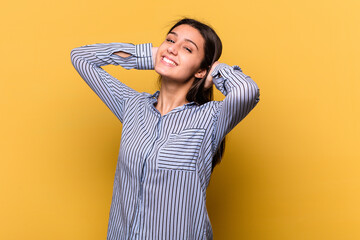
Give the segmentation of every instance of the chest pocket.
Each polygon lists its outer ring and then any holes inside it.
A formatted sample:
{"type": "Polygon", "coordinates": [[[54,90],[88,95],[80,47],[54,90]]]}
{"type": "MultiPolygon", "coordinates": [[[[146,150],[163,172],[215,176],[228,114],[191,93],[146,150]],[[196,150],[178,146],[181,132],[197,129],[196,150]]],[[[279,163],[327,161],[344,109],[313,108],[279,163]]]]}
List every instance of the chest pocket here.
{"type": "Polygon", "coordinates": [[[197,128],[192,128],[190,129],[183,129],[180,133],[176,133],[170,134],[169,138],[161,148],[159,149],[157,161],[157,168],[165,170],[175,170],[196,171],[196,162],[203,139],[205,133],[205,129],[197,128]]]}

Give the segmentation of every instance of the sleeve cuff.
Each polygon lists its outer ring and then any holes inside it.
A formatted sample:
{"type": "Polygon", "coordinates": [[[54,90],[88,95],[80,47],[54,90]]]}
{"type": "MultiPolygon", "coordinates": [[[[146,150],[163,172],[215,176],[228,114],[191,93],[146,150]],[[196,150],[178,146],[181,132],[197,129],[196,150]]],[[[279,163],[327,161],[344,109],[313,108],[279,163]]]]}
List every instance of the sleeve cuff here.
{"type": "Polygon", "coordinates": [[[235,70],[240,70],[242,72],[241,68],[237,65],[232,66],[232,67],[225,63],[219,63],[214,69],[212,73],[211,74],[212,77],[219,77],[223,76],[221,74],[222,71],[220,70],[227,68],[233,68],[235,70]]]}
{"type": "Polygon", "coordinates": [[[108,64],[119,65],[123,66],[126,69],[130,69],[135,67],[136,63],[133,56],[135,55],[135,45],[130,43],[120,43],[115,42],[111,43],[98,45],[101,46],[101,50],[95,53],[95,56],[103,61],[108,64]],[[131,56],[124,58],[114,54],[114,52],[122,51],[130,54],[131,56]]]}
{"type": "Polygon", "coordinates": [[[231,78],[233,70],[240,70],[240,72],[242,72],[241,68],[237,65],[231,66],[225,63],[218,63],[220,64],[216,65],[211,75],[213,78],[213,82],[216,88],[220,91],[226,96],[230,90],[233,84],[231,83],[232,79],[231,78]]]}
{"type": "Polygon", "coordinates": [[[154,69],[154,66],[152,54],[152,43],[145,43],[143,44],[139,44],[135,45],[136,65],[136,69],[140,69],[145,70],[154,69]]]}
{"type": "Polygon", "coordinates": [[[137,44],[127,43],[122,43],[112,42],[114,43],[104,44],[103,50],[96,53],[96,57],[102,60],[108,64],[119,65],[123,66],[126,69],[131,69],[133,68],[141,70],[154,69],[154,65],[152,57],[152,43],[137,44]],[[131,56],[124,58],[112,53],[116,52],[118,51],[122,51],[127,53],[131,55],[131,56]]]}

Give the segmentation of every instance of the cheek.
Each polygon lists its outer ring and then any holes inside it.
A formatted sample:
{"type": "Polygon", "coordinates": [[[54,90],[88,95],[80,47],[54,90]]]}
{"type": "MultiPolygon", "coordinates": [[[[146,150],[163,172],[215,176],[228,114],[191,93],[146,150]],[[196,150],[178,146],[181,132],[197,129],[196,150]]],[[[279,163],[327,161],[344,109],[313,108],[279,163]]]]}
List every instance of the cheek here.
{"type": "Polygon", "coordinates": [[[187,62],[187,67],[191,73],[192,72],[197,71],[200,67],[201,62],[200,61],[198,57],[192,57],[184,60],[187,62]]]}
{"type": "Polygon", "coordinates": [[[161,53],[161,49],[159,47],[156,54],[156,58],[154,59],[158,60],[160,57],[161,53]]]}
{"type": "Polygon", "coordinates": [[[155,66],[156,66],[159,60],[160,56],[158,52],[157,53],[155,57],[155,66]]]}
{"type": "Polygon", "coordinates": [[[156,56],[159,56],[161,52],[162,53],[164,51],[163,47],[164,49],[163,44],[159,46],[157,51],[156,56]]]}

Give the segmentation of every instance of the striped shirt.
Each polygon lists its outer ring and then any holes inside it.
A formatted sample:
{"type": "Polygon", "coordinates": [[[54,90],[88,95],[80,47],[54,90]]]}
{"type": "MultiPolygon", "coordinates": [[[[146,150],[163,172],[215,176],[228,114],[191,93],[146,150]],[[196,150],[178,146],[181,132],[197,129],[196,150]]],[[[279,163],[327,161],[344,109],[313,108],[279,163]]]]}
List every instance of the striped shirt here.
{"type": "Polygon", "coordinates": [[[80,46],[71,50],[71,62],[82,78],[122,123],[122,129],[119,153],[116,167],[107,233],[107,240],[132,239],[185,239],[190,240],[213,239],[213,232],[206,206],[206,192],[212,171],[212,159],[222,140],[255,106],[259,102],[260,92],[256,83],[248,76],[243,73],[239,66],[230,66],[224,63],[217,64],[212,73],[214,86],[226,97],[221,101],[211,101],[201,105],[192,102],[176,107],[162,116],[155,106],[160,92],[150,93],[136,91],[109,74],[101,66],[112,64],[121,66],[126,69],[154,69],[151,43],[137,44],[113,42],[80,46]],[[112,53],[122,51],[132,55],[124,58],[112,53]]]}

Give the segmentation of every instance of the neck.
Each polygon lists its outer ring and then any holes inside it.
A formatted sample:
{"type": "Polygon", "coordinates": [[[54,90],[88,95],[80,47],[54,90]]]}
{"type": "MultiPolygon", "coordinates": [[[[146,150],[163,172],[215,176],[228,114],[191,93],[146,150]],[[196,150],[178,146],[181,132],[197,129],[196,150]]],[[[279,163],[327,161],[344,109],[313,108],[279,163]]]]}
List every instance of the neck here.
{"type": "Polygon", "coordinates": [[[162,79],[160,92],[157,100],[156,107],[160,112],[165,114],[166,113],[179,106],[189,103],[190,102],[186,100],[186,96],[191,86],[192,82],[193,81],[190,81],[186,83],[181,85],[177,84],[172,84],[168,82],[164,81],[164,79],[162,79]]]}

